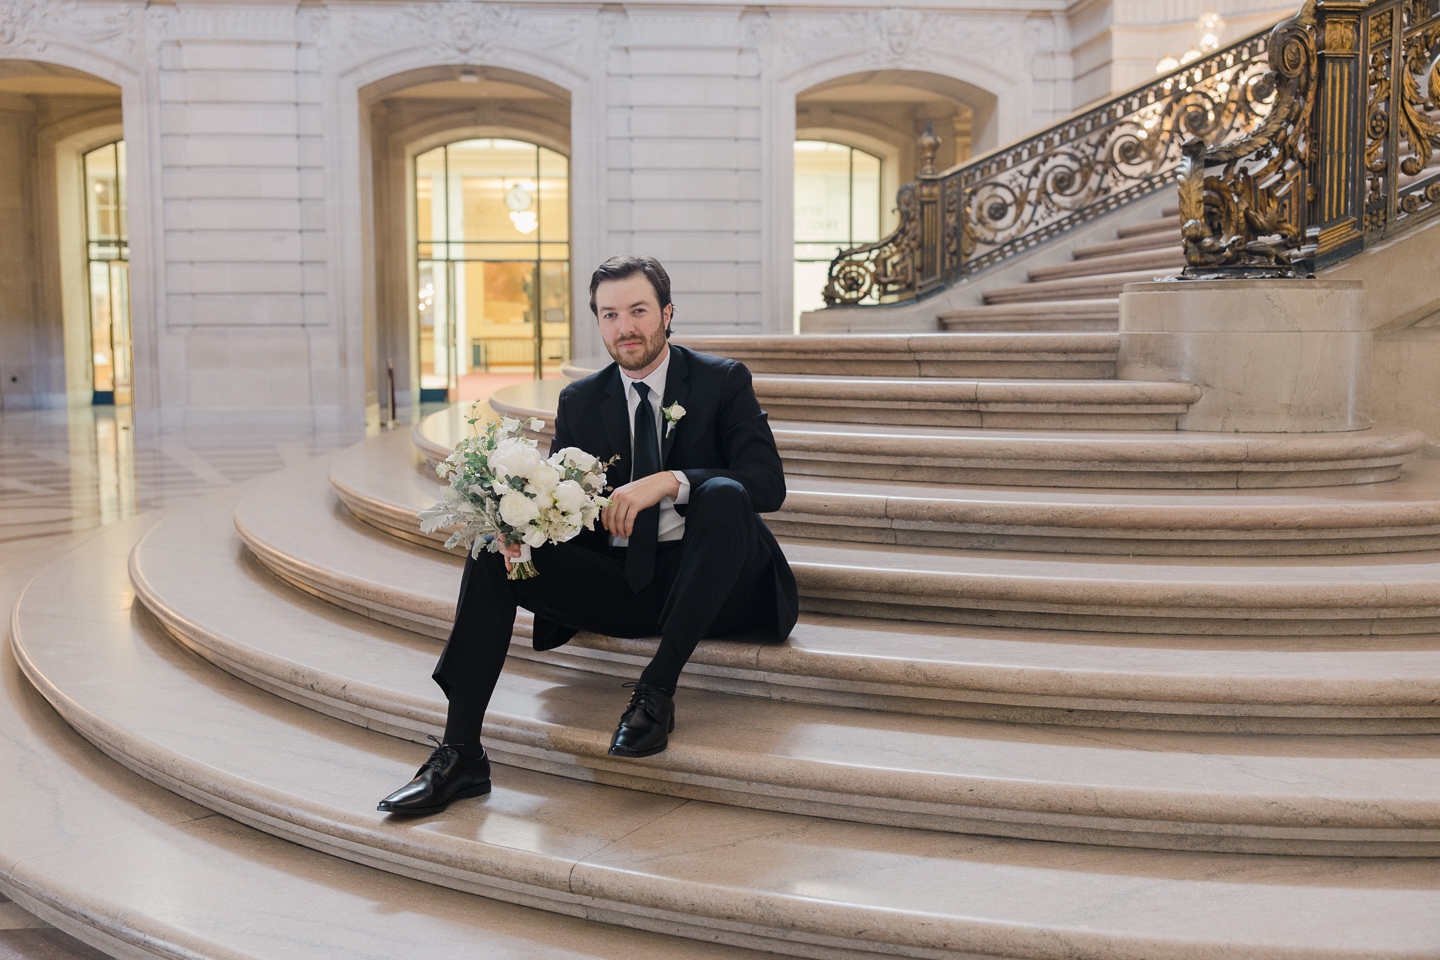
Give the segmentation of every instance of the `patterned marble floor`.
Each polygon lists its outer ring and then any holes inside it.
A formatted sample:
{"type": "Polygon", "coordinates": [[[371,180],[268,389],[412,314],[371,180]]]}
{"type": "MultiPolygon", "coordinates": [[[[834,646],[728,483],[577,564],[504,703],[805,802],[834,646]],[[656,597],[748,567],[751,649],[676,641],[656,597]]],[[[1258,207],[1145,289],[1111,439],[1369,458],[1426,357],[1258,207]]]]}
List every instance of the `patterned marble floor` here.
{"type": "MultiPolygon", "coordinates": [[[[224,429],[149,434],[135,429],[127,407],[0,413],[0,569],[39,566],[50,556],[107,525],[144,512],[172,506],[217,488],[249,480],[326,452],[340,449],[363,438],[363,432],[343,433],[257,422],[224,429]]],[[[43,922],[0,895],[0,960],[103,960],[105,955],[43,922]]]]}

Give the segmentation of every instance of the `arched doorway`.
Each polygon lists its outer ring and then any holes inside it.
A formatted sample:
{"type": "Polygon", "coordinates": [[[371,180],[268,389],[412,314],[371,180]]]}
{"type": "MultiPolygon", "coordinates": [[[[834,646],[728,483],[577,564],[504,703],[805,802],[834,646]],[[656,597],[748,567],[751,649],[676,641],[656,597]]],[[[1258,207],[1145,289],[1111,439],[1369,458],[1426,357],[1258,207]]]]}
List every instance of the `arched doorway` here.
{"type": "Polygon", "coordinates": [[[129,405],[133,400],[132,349],[130,316],[128,215],[126,195],[126,153],[123,139],[86,151],[81,158],[84,199],[85,275],[88,311],[93,404],[100,405],[129,405]]]}
{"type": "Polygon", "coordinates": [[[893,230],[897,222],[896,197],[899,186],[914,179],[924,163],[919,138],[929,129],[940,139],[932,162],[937,170],[963,162],[996,142],[996,95],[957,78],[920,70],[868,70],[830,78],[796,92],[792,190],[791,285],[791,327],[799,333],[801,314],[821,308],[828,264],[838,249],[879,240],[893,230]]]}
{"type": "Polygon", "coordinates": [[[416,340],[421,402],[489,393],[481,388],[462,389],[463,379],[499,374],[528,374],[538,378],[557,371],[570,354],[569,161],[563,154],[536,143],[510,138],[477,138],[450,142],[414,156],[416,340]]]}
{"type": "Polygon", "coordinates": [[[130,314],[128,189],[119,86],[79,70],[48,62],[0,59],[0,240],[0,410],[121,404],[134,401],[134,374],[130,314]]]}
{"type": "Polygon", "coordinates": [[[878,240],[882,232],[884,165],[882,158],[852,146],[827,141],[802,139],[794,143],[794,308],[797,324],[800,313],[824,307],[821,291],[825,285],[829,265],[838,250],[878,240]]]}

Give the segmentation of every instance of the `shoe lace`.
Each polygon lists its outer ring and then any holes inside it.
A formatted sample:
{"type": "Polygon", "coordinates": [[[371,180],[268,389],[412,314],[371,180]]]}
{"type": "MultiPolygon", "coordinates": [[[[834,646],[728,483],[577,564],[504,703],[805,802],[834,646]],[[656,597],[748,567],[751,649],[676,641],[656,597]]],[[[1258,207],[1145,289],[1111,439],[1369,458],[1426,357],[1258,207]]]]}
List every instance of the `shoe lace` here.
{"type": "Polygon", "coordinates": [[[459,753],[454,746],[444,743],[438,738],[432,735],[427,735],[427,739],[435,743],[436,747],[432,752],[430,756],[421,766],[416,776],[418,776],[430,770],[438,772],[449,763],[450,754],[459,753]]]}
{"type": "Polygon", "coordinates": [[[663,694],[658,688],[650,684],[638,681],[626,682],[623,687],[633,690],[626,713],[638,708],[642,709],[654,719],[658,720],[663,712],[663,694]]]}

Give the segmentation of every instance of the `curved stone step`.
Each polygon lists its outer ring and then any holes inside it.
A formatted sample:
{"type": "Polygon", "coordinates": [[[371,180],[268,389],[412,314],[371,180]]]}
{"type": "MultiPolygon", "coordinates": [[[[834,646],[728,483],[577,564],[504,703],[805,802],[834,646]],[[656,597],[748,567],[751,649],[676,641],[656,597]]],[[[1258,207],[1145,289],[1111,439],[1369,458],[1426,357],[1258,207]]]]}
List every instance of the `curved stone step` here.
{"type": "MultiPolygon", "coordinates": [[[[0,643],[0,769],[21,774],[5,776],[3,800],[7,813],[0,830],[0,891],[52,924],[111,955],[129,958],[227,958],[231,960],[353,960],[358,957],[423,955],[441,960],[473,958],[481,942],[487,956],[517,960],[563,955],[578,960],[622,960],[682,957],[688,960],[755,960],[767,954],[595,923],[447,889],[328,856],[219,816],[120,767],[72,731],[21,674],[7,643],[0,643]]],[[[13,591],[0,584],[0,608],[9,613],[20,584],[13,591]]],[[[132,537],[154,520],[148,517],[132,526],[132,537]]]]}
{"type": "Polygon", "coordinates": [[[941,327],[953,333],[968,331],[1092,331],[1111,334],[1118,329],[1119,302],[1117,297],[1087,300],[1059,300],[1039,303],[1019,302],[950,309],[937,314],[937,320],[941,327]]]}
{"type": "Polygon", "coordinates": [[[1185,267],[1185,259],[1181,245],[1177,242],[1174,247],[1078,259],[1071,262],[1030,270],[1027,274],[1031,282],[1038,282],[1111,273],[1144,270],[1157,270],[1172,275],[1185,267]]]}
{"type": "MultiPolygon", "coordinates": [[[[1234,489],[1319,486],[1370,483],[1395,479],[1404,463],[1425,445],[1423,434],[1414,429],[1377,427],[1371,430],[1328,434],[1213,434],[1193,432],[1105,433],[985,430],[909,427],[880,430],[857,425],[781,422],[771,423],[787,474],[955,484],[1156,489],[1234,489]]],[[[422,453],[449,451],[450,445],[436,446],[428,431],[422,453]]]]}
{"type": "MultiPolygon", "coordinates": [[[[1416,635],[1440,630],[1440,556],[1433,552],[1354,557],[1250,558],[1189,562],[1184,558],[1065,557],[803,540],[783,545],[797,579],[804,611],[938,623],[1215,636],[1313,635],[1324,636],[1416,635]]],[[[238,505],[234,521],[244,541],[268,568],[305,589],[393,623],[444,635],[452,619],[458,557],[394,541],[350,516],[321,474],[291,472],[266,480],[238,505]],[[355,552],[393,550],[394,570],[373,567],[367,576],[354,573],[355,552]]]]}
{"type": "Polygon", "coordinates": [[[1094,244],[1076,248],[1072,253],[1073,258],[1077,260],[1139,252],[1171,249],[1180,245],[1182,241],[1178,227],[1174,234],[1162,233],[1144,234],[1128,238],[1094,244]]]}
{"type": "Polygon", "coordinates": [[[1174,275],[1177,271],[1169,270],[1146,269],[1102,274],[991,288],[983,293],[985,304],[1004,304],[1022,302],[1058,301],[1118,298],[1127,283],[1148,282],[1164,276],[1174,275]]]}
{"type": "Polygon", "coordinates": [[[1117,334],[1052,333],[938,334],[883,334],[684,337],[677,342],[693,349],[742,361],[754,374],[814,374],[838,376],[1005,378],[1114,379],[1119,340],[1117,334]]]}
{"type": "MultiPolygon", "coordinates": [[[[487,746],[497,758],[518,765],[650,791],[802,813],[933,829],[1124,845],[1282,852],[1440,855],[1440,789],[1432,818],[1421,800],[1432,778],[1440,788],[1440,738],[1302,738],[1085,730],[915,716],[694,692],[680,698],[679,721],[671,749],[643,765],[606,756],[609,735],[625,697],[616,680],[551,664],[544,657],[510,664],[487,716],[487,746]],[[1389,798],[1382,782],[1402,792],[1389,798]]],[[[223,523],[223,511],[212,510],[208,526],[189,511],[167,521],[136,550],[130,566],[139,597],[173,633],[231,672],[330,714],[420,739],[443,721],[444,700],[429,678],[435,651],[369,628],[365,621],[311,608],[251,586],[253,574],[234,559],[239,544],[208,535],[223,523]]]]}
{"type": "MultiPolygon", "coordinates": [[[[787,642],[757,644],[740,638],[702,642],[681,680],[686,688],[818,704],[953,717],[1146,729],[1310,734],[1435,732],[1440,729],[1440,642],[1434,637],[1369,639],[1359,648],[1352,638],[1181,639],[1173,637],[1069,634],[805,616],[787,642]]],[[[232,673],[333,714],[337,708],[407,737],[438,716],[428,680],[415,688],[418,699],[387,691],[397,675],[428,676],[439,646],[366,619],[350,619],[319,600],[306,600],[257,571],[264,568],[239,545],[225,510],[208,508],[173,517],[144,540],[131,557],[131,577],[140,597],[171,631],[232,673]],[[305,643],[302,620],[323,648],[341,623],[343,664],[328,670],[350,678],[318,686],[317,674],[294,671],[305,643]],[[377,667],[365,679],[352,671],[374,662],[345,631],[358,632],[409,651],[415,661],[405,670],[377,667]],[[257,620],[283,615],[288,621],[265,627],[257,620]],[[271,651],[257,661],[256,647],[271,651]]],[[[527,645],[530,618],[522,611],[512,656],[612,676],[633,677],[654,652],[654,640],[626,640],[583,634],[564,649],[538,654],[527,645]]],[[[330,580],[379,583],[379,575],[397,579],[410,558],[375,546],[331,565],[330,580]]],[[[404,610],[420,603],[367,591],[384,618],[405,623],[404,610]]],[[[431,602],[440,607],[449,596],[437,578],[431,602]]]]}
{"type": "Polygon", "coordinates": [[[1030,429],[1141,430],[1175,430],[1178,419],[1201,395],[1201,389],[1189,383],[1100,380],[986,380],[758,375],[753,382],[760,404],[777,420],[871,424],[1030,429]]]}
{"type": "MultiPolygon", "coordinates": [[[[921,546],[1073,553],[1197,556],[1302,556],[1379,553],[1440,549],[1440,461],[1417,460],[1402,470],[1401,479],[1382,484],[1289,490],[1144,492],[958,487],[935,484],[900,484],[806,476],[791,476],[783,509],[765,518],[778,536],[921,546]]],[[[405,431],[391,431],[342,451],[331,463],[330,482],[350,511],[362,520],[405,540],[437,547],[448,537],[445,533],[419,534],[415,515],[438,499],[442,488],[405,431]]]]}
{"type": "MultiPolygon", "coordinates": [[[[1217,434],[1194,432],[1094,432],[875,426],[775,421],[771,425],[787,474],[910,482],[1073,488],[1188,489],[1228,490],[1365,484],[1395,479],[1406,462],[1425,445],[1424,434],[1411,428],[1376,427],[1363,431],[1317,434],[1217,434]]],[[[415,446],[433,465],[449,455],[467,427],[462,413],[453,407],[420,420],[412,431],[415,446]]],[[[518,385],[530,392],[520,406],[541,417],[550,431],[553,412],[536,399],[546,382],[518,385]]],[[[507,410],[508,388],[491,398],[495,410],[507,410]]]]}
{"type": "MultiPolygon", "coordinates": [[[[816,422],[1021,429],[1173,430],[1189,406],[1201,398],[1201,389],[1189,383],[1104,380],[1011,380],[759,374],[752,379],[757,398],[773,419],[816,422]]],[[[568,381],[552,379],[510,385],[494,392],[488,402],[497,412],[520,419],[553,419],[560,392],[568,381]]]]}
{"type": "MultiPolygon", "coordinates": [[[[374,795],[410,775],[423,750],[274,698],[175,648],[146,614],[131,615],[123,585],[105,574],[118,568],[130,541],[105,535],[58,574],[31,588],[15,622],[26,673],[72,725],[140,774],[275,836],[426,882],[565,913],[800,956],[1024,956],[1054,960],[1076,955],[1132,960],[1186,960],[1201,953],[1259,960],[1284,953],[1321,957],[1418,957],[1435,941],[1439,912],[1430,863],[1411,859],[1284,857],[1135,850],[977,837],[854,823],[660,797],[497,765],[495,792],[416,822],[383,817],[373,811],[374,795]],[[69,616],[41,616],[44,609],[64,609],[69,616]]],[[[371,908],[398,933],[413,929],[378,898],[371,908]]],[[[584,945],[599,952],[608,941],[598,937],[584,945]]]]}
{"type": "Polygon", "coordinates": [[[1118,228],[1116,234],[1118,238],[1123,239],[1139,236],[1158,233],[1171,233],[1178,234],[1182,224],[1178,211],[1176,214],[1153,220],[1118,228]]]}

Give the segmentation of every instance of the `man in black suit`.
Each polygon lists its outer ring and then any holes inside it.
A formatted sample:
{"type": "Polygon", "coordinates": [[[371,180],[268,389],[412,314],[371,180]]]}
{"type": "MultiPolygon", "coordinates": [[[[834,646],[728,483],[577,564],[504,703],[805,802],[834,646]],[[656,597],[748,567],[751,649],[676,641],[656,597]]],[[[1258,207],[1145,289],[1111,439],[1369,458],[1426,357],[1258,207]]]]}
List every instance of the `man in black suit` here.
{"type": "Polygon", "coordinates": [[[450,701],[444,739],[409,784],[379,802],[381,811],[414,814],[437,812],[456,799],[490,791],[490,768],[480,738],[484,712],[502,670],[518,605],[534,611],[534,649],[556,648],[582,630],[620,637],[660,636],[659,650],[642,674],[612,738],[610,755],[641,758],[663,751],[674,728],[674,696],[681,671],[700,639],[760,628],[783,640],[797,621],[796,583],[776,540],[758,515],[779,509],[785,497],[784,475],[775,442],[743,364],[668,344],[673,311],[668,274],[655,259],[623,256],[606,261],[591,276],[590,304],[613,365],[565,387],[560,396],[551,451],[574,445],[604,461],[619,456],[608,472],[612,504],[601,513],[602,529],[584,532],[571,541],[537,548],[531,556],[539,576],[511,582],[505,573],[519,546],[467,560],[454,627],[433,676],[450,701]]]}

